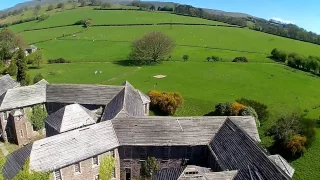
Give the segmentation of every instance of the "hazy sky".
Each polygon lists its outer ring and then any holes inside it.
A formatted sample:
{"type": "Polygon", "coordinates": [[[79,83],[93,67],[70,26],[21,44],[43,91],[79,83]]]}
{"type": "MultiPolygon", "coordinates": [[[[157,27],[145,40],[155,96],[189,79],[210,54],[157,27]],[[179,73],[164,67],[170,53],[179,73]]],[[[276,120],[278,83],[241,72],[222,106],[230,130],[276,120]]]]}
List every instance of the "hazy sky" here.
{"type": "MultiPolygon", "coordinates": [[[[320,0],[159,0],[162,1],[175,2],[183,4],[189,4],[198,7],[215,9],[234,12],[241,12],[246,13],[251,15],[268,19],[274,18],[280,20],[287,22],[291,22],[310,31],[320,34],[320,11],[318,10],[320,5],[320,0]]],[[[28,0],[0,0],[0,9],[3,9],[11,7],[16,4],[28,0]]]]}

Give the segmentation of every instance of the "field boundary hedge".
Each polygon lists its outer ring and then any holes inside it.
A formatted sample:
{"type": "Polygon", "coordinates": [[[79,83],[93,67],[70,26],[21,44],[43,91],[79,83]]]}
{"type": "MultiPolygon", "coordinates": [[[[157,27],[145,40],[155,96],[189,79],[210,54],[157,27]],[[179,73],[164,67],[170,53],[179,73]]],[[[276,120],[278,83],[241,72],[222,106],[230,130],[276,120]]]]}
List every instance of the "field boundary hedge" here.
{"type": "MultiPolygon", "coordinates": [[[[169,25],[180,26],[178,25],[185,26],[203,26],[220,27],[239,28],[244,28],[242,27],[230,25],[209,24],[203,24],[185,23],[140,23],[138,24],[100,24],[90,26],[92,27],[120,27],[129,26],[127,27],[134,26],[158,26],[169,25]]],[[[42,28],[28,29],[21,31],[22,32],[34,31],[41,30],[51,29],[65,27],[77,26],[81,26],[82,25],[69,24],[67,25],[63,25],[46,27],[42,28]]]]}

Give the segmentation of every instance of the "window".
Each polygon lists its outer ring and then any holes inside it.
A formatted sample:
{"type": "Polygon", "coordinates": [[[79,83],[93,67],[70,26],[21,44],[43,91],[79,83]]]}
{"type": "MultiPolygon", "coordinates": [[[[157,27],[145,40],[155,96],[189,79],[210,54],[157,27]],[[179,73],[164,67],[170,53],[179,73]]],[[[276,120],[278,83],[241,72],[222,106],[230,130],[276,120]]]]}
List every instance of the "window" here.
{"type": "Polygon", "coordinates": [[[100,180],[99,175],[96,175],[94,178],[94,180],[99,180],[99,178],[100,180]]]}
{"type": "Polygon", "coordinates": [[[93,165],[99,165],[99,161],[98,156],[94,156],[93,159],[93,165]]]}
{"type": "Polygon", "coordinates": [[[140,147],[140,160],[146,160],[147,156],[147,148],[145,147],[140,147]]]}
{"type": "Polygon", "coordinates": [[[23,132],[23,130],[20,130],[20,134],[22,138],[24,137],[23,132]]]}
{"type": "Polygon", "coordinates": [[[164,147],[163,154],[163,160],[169,160],[170,152],[170,148],[168,147],[164,147]]]}
{"type": "Polygon", "coordinates": [[[73,166],[75,166],[75,173],[81,173],[81,167],[80,163],[81,162],[77,163],[73,166]]]}
{"type": "Polygon", "coordinates": [[[148,114],[148,104],[144,104],[145,114],[148,114]]]}
{"type": "Polygon", "coordinates": [[[54,176],[55,180],[62,180],[61,171],[60,170],[56,170],[55,172],[54,170],[54,176]]]}
{"type": "Polygon", "coordinates": [[[124,147],[124,159],[132,159],[132,148],[130,147],[124,147]]]}
{"type": "Polygon", "coordinates": [[[192,147],[187,147],[186,150],[186,158],[189,159],[191,158],[192,154],[192,147]]]}

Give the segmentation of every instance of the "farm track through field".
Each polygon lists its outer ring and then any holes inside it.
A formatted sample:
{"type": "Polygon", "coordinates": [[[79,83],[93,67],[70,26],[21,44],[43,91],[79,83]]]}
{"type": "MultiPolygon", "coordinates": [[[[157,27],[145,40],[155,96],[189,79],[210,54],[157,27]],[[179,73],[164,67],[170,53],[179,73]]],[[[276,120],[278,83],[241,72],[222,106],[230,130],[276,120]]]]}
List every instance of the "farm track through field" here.
{"type": "Polygon", "coordinates": [[[130,72],[127,72],[118,76],[107,80],[102,82],[102,84],[109,83],[107,82],[113,81],[126,76],[129,75],[133,74],[139,70],[141,69],[141,67],[137,67],[137,68],[130,72]]]}

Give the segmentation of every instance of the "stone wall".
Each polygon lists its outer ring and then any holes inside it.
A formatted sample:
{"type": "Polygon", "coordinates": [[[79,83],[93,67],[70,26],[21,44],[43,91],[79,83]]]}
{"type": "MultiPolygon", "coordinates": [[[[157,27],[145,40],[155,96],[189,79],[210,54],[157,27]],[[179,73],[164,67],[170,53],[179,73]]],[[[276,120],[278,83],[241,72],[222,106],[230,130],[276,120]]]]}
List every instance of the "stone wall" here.
{"type": "MultiPolygon", "coordinates": [[[[118,150],[116,148],[115,150],[104,153],[98,156],[99,161],[99,165],[94,165],[93,163],[93,159],[92,157],[88,159],[84,160],[80,162],[80,174],[79,172],[75,172],[75,165],[76,163],[60,169],[60,172],[63,180],[94,180],[95,176],[99,175],[99,170],[101,159],[106,156],[109,155],[115,156],[115,167],[116,165],[115,172],[115,177],[111,179],[113,180],[118,179],[120,178],[115,178],[120,176],[120,172],[121,171],[117,172],[117,167],[119,167],[119,163],[116,162],[120,160],[117,158],[118,154],[118,150]]],[[[55,180],[54,173],[55,172],[53,172],[50,177],[53,180],[55,180]]]]}

